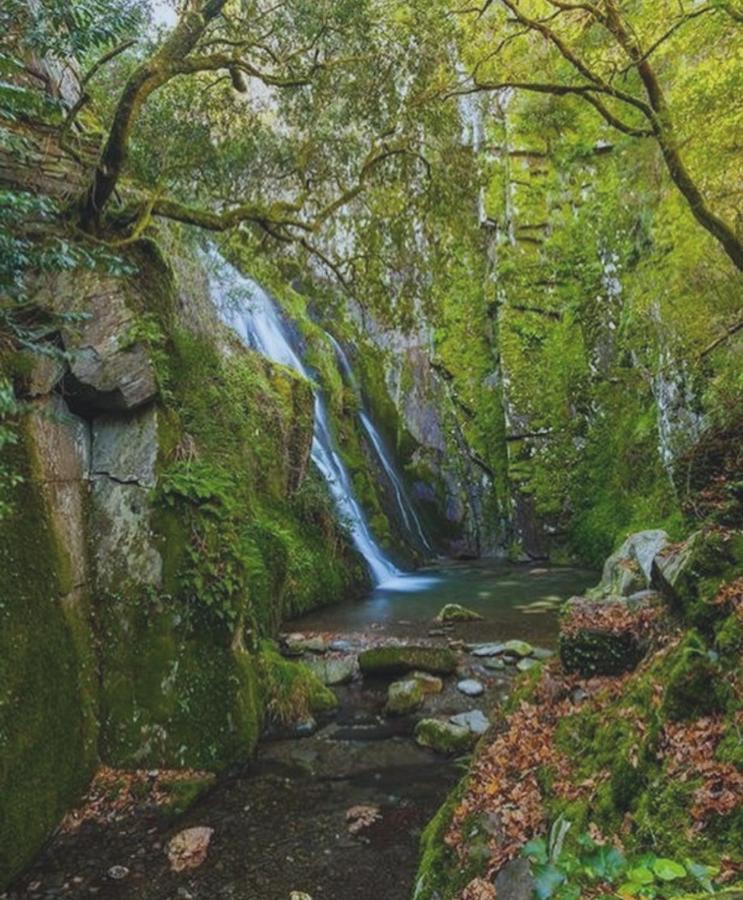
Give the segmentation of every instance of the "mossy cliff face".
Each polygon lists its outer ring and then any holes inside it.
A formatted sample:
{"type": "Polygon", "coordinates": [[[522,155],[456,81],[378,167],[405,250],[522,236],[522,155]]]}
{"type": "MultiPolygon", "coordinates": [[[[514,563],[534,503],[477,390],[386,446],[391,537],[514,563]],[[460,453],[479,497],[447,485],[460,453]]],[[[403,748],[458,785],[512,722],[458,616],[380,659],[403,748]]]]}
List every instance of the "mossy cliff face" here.
{"type": "MultiPolygon", "coordinates": [[[[77,582],[78,561],[68,540],[80,520],[59,521],[59,493],[73,494],[81,485],[74,472],[74,455],[66,457],[73,471],[54,473],[45,468],[45,450],[56,449],[51,438],[46,444],[39,434],[55,430],[51,422],[29,419],[20,430],[17,444],[3,451],[13,472],[24,479],[11,489],[12,513],[0,522],[0,885],[25,864],[86,786],[97,759],[97,704],[87,584],[77,582]]],[[[78,501],[70,496],[71,507],[78,501]]]]}
{"type": "Polygon", "coordinates": [[[0,884],[25,864],[85,788],[98,761],[123,766],[222,768],[249,757],[261,733],[270,686],[262,674],[261,643],[288,616],[337,599],[365,581],[363,569],[336,523],[325,486],[309,465],[314,405],[308,383],[246,349],[218,321],[201,277],[178,283],[156,244],[146,241],[127,253],[132,273],[119,278],[87,272],[58,277],[37,291],[38,304],[85,314],[79,325],[66,327],[61,337],[71,362],[40,362],[12,356],[1,362],[23,405],[13,429],[19,440],[3,448],[4,470],[14,477],[3,497],[11,511],[0,523],[0,884]]]}

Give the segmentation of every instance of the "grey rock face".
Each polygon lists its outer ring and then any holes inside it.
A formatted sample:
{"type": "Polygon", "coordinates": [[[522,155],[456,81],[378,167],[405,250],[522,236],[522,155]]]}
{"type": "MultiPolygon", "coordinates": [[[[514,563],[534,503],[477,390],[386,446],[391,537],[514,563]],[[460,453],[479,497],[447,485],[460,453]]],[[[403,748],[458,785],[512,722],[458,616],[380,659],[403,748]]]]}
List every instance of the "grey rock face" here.
{"type": "Polygon", "coordinates": [[[329,686],[344,684],[351,681],[356,671],[357,662],[355,656],[346,656],[342,657],[310,658],[305,661],[306,665],[314,671],[323,683],[329,686]]]}
{"type": "Polygon", "coordinates": [[[80,327],[66,332],[64,336],[65,348],[73,352],[70,370],[65,380],[65,386],[73,407],[89,413],[135,409],[153,399],[157,393],[155,374],[147,349],[143,344],[131,341],[128,335],[136,320],[134,313],[126,306],[126,299],[120,283],[112,280],[99,280],[80,304],[90,316],[80,327]]]}
{"type": "Polygon", "coordinates": [[[94,552],[99,586],[105,590],[116,590],[123,583],[160,584],[162,561],[155,544],[150,522],[151,507],[150,492],[155,483],[155,469],[158,448],[157,427],[157,412],[153,406],[140,412],[124,417],[106,416],[94,420],[91,469],[93,480],[93,522],[94,552]]]}
{"type": "Polygon", "coordinates": [[[462,693],[468,696],[480,696],[484,691],[484,687],[481,682],[474,679],[463,679],[457,683],[457,689],[462,693]]]}
{"type": "Polygon", "coordinates": [[[154,487],[156,482],[155,469],[158,449],[157,428],[157,413],[153,407],[143,412],[127,416],[108,415],[97,418],[93,424],[92,476],[107,476],[116,482],[137,484],[142,487],[154,487]]]}
{"type": "Polygon", "coordinates": [[[650,586],[654,558],[670,543],[667,532],[657,529],[631,534],[617,551],[606,560],[599,585],[586,594],[594,599],[611,596],[629,596],[650,586]]]}
{"type": "Polygon", "coordinates": [[[530,900],[534,895],[534,881],[532,877],[528,860],[522,858],[518,858],[506,864],[498,875],[495,882],[496,892],[498,897],[508,898],[508,900],[530,900]]]}

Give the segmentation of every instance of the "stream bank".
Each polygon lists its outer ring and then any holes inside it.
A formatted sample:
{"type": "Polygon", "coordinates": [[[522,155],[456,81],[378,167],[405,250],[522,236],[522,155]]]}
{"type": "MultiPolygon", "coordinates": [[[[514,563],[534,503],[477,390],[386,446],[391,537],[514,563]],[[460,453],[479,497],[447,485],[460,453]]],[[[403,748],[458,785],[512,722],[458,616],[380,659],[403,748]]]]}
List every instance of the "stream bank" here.
{"type": "Polygon", "coordinates": [[[175,822],[156,805],[152,788],[162,773],[146,769],[132,788],[101,791],[88,819],[69,818],[32,868],[2,900],[51,897],[155,900],[222,897],[237,900],[288,900],[291,891],[303,891],[316,900],[406,900],[412,892],[421,832],[462,772],[456,760],[420,747],[412,737],[418,718],[442,718],[475,708],[487,712],[508,694],[516,666],[491,671],[463,645],[522,637],[544,647],[555,646],[557,605],[595,580],[594,574],[568,569],[539,569],[482,562],[441,567],[409,578],[410,591],[377,589],[366,601],[342,604],[292,622],[288,628],[325,645],[342,640],[345,652],[305,653],[308,660],[349,656],[370,646],[410,644],[458,648],[458,668],[439,694],[428,697],[418,714],[392,718],[383,714],[390,678],[358,678],[334,688],[340,704],[336,712],[319,721],[311,736],[263,741],[253,765],[230,772],[175,822]],[[173,835],[192,825],[215,829],[205,863],[195,870],[171,873],[165,850],[173,835]],[[457,601],[480,610],[484,620],[443,627],[432,621],[444,603],[457,601]],[[347,814],[354,806],[374,809],[369,825],[352,834],[347,814]],[[457,690],[457,680],[465,675],[481,682],[485,690],[481,697],[469,697],[457,690]]]}

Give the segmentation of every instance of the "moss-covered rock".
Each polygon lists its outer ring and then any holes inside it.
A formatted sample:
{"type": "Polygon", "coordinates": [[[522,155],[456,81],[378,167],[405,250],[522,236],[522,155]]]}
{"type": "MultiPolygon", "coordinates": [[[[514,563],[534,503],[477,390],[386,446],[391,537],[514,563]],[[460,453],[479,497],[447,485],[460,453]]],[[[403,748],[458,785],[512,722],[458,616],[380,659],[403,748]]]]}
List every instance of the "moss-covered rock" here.
{"type": "Polygon", "coordinates": [[[483,618],[480,614],[457,603],[449,603],[444,606],[435,617],[435,621],[442,623],[448,623],[465,622],[482,620],[483,618]]]}
{"type": "Polygon", "coordinates": [[[630,632],[617,632],[587,629],[580,629],[572,634],[560,636],[559,651],[561,663],[567,672],[577,672],[584,677],[590,677],[596,675],[615,675],[634,669],[644,655],[637,638],[630,632]]]}
{"type": "Polygon", "coordinates": [[[414,733],[416,742],[421,746],[426,747],[444,755],[452,755],[464,753],[471,749],[477,738],[468,728],[443,720],[429,718],[420,720],[417,724],[414,733]]]}
{"type": "Polygon", "coordinates": [[[414,712],[422,706],[424,699],[424,693],[421,681],[414,678],[394,682],[389,685],[385,710],[388,715],[408,715],[414,712]]]}
{"type": "Polygon", "coordinates": [[[359,654],[359,664],[362,674],[376,676],[398,675],[418,669],[429,673],[445,675],[453,672],[458,664],[455,653],[447,648],[424,646],[401,645],[372,648],[359,654]]]}
{"type": "Polygon", "coordinates": [[[27,864],[50,834],[65,811],[79,799],[93,772],[97,758],[96,733],[97,698],[92,661],[92,631],[83,594],[72,592],[63,577],[70,571],[63,534],[56,531],[43,486],[43,474],[30,437],[21,429],[18,443],[3,447],[3,461],[16,477],[8,487],[9,514],[0,520],[0,886],[27,864]]]}
{"type": "Polygon", "coordinates": [[[726,611],[724,607],[717,607],[712,603],[721,585],[738,577],[743,569],[743,532],[717,529],[697,531],[680,544],[673,545],[655,557],[652,571],[653,585],[667,597],[684,616],[698,627],[707,628],[726,611]]]}

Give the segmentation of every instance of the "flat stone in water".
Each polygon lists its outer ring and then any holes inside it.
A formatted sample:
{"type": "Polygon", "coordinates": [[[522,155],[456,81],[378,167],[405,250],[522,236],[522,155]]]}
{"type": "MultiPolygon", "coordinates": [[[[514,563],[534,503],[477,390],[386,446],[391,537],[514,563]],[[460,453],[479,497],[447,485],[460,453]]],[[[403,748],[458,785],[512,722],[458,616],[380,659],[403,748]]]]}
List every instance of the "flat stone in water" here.
{"type": "Polygon", "coordinates": [[[537,660],[545,660],[550,658],[554,655],[554,651],[546,648],[539,647],[535,647],[532,653],[532,657],[537,660]]]}
{"type": "Polygon", "coordinates": [[[503,652],[506,648],[503,643],[485,643],[487,644],[470,645],[472,654],[478,657],[486,657],[495,656],[503,652]]]}
{"type": "Polygon", "coordinates": [[[484,687],[481,682],[474,679],[463,679],[457,683],[457,689],[462,693],[468,696],[472,696],[472,697],[481,695],[484,691],[484,687]]]}
{"type": "Polygon", "coordinates": [[[343,684],[352,680],[356,669],[356,659],[352,655],[338,658],[308,659],[306,663],[317,675],[323,683],[330,686],[343,684]]]}
{"type": "Polygon", "coordinates": [[[506,669],[506,664],[502,658],[498,657],[491,657],[483,660],[482,664],[486,669],[499,671],[506,669]]]}
{"type": "Polygon", "coordinates": [[[474,734],[481,735],[485,733],[490,726],[490,722],[481,710],[477,709],[451,716],[449,720],[452,724],[466,728],[474,734]]]}
{"type": "Polygon", "coordinates": [[[352,645],[350,641],[343,639],[338,639],[332,641],[329,646],[332,651],[344,652],[348,652],[352,649],[352,645]]]}
{"type": "Polygon", "coordinates": [[[528,642],[520,640],[510,640],[504,644],[504,651],[519,657],[527,657],[531,655],[534,648],[528,642]]]}
{"type": "Polygon", "coordinates": [[[523,658],[518,662],[516,666],[517,670],[521,672],[525,672],[539,665],[539,661],[535,659],[531,658],[523,658]]]}

